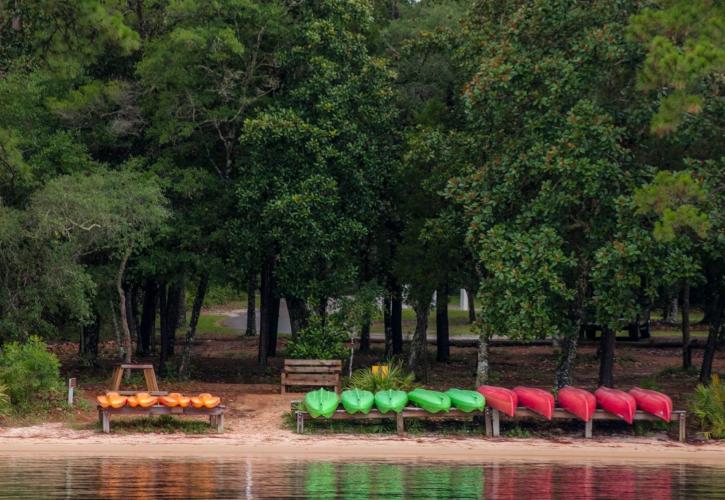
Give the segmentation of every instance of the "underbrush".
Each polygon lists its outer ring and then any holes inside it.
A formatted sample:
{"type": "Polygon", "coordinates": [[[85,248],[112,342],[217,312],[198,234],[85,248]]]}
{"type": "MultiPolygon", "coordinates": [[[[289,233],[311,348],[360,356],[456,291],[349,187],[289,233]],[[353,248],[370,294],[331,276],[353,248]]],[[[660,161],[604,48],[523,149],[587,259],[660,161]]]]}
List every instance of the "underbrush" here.
{"type": "Polygon", "coordinates": [[[725,386],[721,384],[720,379],[718,375],[713,375],[711,385],[705,385],[701,384],[696,387],[694,396],[692,402],[692,411],[698,419],[703,433],[706,439],[725,439],[725,386]]]}

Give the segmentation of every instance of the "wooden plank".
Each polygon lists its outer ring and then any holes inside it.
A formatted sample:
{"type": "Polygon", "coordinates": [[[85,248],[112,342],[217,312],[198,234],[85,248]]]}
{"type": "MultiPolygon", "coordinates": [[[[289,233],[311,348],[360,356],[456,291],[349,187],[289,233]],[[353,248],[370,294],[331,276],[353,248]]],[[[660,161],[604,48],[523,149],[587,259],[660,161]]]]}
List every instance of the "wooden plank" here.
{"type": "Polygon", "coordinates": [[[340,367],[318,366],[288,366],[290,367],[285,367],[284,372],[289,374],[298,373],[327,373],[331,374],[340,373],[341,371],[340,367]]]}
{"type": "Polygon", "coordinates": [[[164,396],[168,395],[168,391],[155,391],[135,390],[125,390],[121,391],[116,391],[119,395],[126,396],[131,396],[135,395],[139,393],[145,392],[153,396],[164,396]]]}
{"type": "Polygon", "coordinates": [[[112,377],[111,386],[111,391],[117,391],[119,390],[122,377],[123,373],[123,370],[121,366],[117,366],[114,370],[112,377]]]}
{"type": "Polygon", "coordinates": [[[159,390],[153,366],[149,364],[149,367],[143,369],[144,376],[146,384],[149,391],[157,391],[159,390]]]}
{"type": "Polygon", "coordinates": [[[168,407],[161,405],[157,405],[149,408],[142,408],[138,407],[134,408],[126,406],[116,409],[112,408],[104,409],[99,408],[99,410],[110,415],[174,415],[181,416],[186,415],[201,416],[216,415],[224,413],[226,407],[222,405],[212,409],[202,408],[199,409],[191,407],[184,408],[178,407],[168,407]]]}
{"type": "Polygon", "coordinates": [[[342,364],[340,360],[305,360],[285,359],[284,363],[285,367],[290,366],[326,366],[337,367],[341,368],[342,364]]]}
{"type": "Polygon", "coordinates": [[[151,364],[122,364],[119,366],[123,369],[153,369],[153,365],[151,364]]]}
{"type": "Polygon", "coordinates": [[[286,385],[337,385],[339,379],[337,376],[309,375],[296,374],[294,375],[286,375],[283,383],[286,385]]]}

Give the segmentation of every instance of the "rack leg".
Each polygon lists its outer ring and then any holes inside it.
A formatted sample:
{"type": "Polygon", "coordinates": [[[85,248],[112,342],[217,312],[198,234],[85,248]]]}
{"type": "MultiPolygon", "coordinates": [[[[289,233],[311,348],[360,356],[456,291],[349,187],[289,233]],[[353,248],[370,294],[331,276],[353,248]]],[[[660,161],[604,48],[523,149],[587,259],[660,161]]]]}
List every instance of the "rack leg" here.
{"type": "Polygon", "coordinates": [[[679,441],[681,442],[685,442],[686,440],[686,415],[687,414],[684,413],[680,414],[678,424],[679,422],[679,441]]]}
{"type": "Polygon", "coordinates": [[[102,418],[102,429],[104,433],[110,433],[110,416],[108,412],[107,411],[103,411],[101,412],[102,418]]]}
{"type": "Polygon", "coordinates": [[[495,437],[499,437],[500,435],[500,414],[498,410],[494,409],[492,411],[492,416],[493,436],[495,437]]]}
{"type": "Polygon", "coordinates": [[[493,433],[491,415],[491,411],[490,409],[486,409],[484,414],[485,428],[485,432],[486,436],[492,436],[493,433]]]}
{"type": "Polygon", "coordinates": [[[593,421],[591,419],[585,423],[585,430],[584,434],[586,439],[592,439],[593,421]]]}
{"type": "Polygon", "coordinates": [[[402,413],[397,413],[396,416],[396,429],[398,434],[400,435],[404,434],[404,421],[402,413]]]}

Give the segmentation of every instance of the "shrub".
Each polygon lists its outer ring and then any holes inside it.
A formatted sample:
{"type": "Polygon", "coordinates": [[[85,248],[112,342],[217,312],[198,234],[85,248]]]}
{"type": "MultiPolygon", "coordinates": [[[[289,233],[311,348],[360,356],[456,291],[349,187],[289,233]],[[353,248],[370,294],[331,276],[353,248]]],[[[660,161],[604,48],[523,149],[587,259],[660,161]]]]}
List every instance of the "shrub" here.
{"type": "Polygon", "coordinates": [[[59,374],[59,361],[55,354],[48,351],[45,343],[37,337],[32,336],[26,343],[13,342],[5,345],[0,356],[0,383],[4,384],[11,403],[17,406],[25,406],[34,401],[45,399],[57,395],[62,385],[59,374]]]}
{"type": "Polygon", "coordinates": [[[373,374],[371,369],[367,368],[356,370],[348,380],[348,387],[375,392],[382,390],[394,389],[408,391],[412,390],[414,383],[415,376],[404,369],[402,363],[397,362],[389,365],[388,375],[383,375],[381,370],[377,374],[373,374]]]}
{"type": "Polygon", "coordinates": [[[9,397],[7,394],[7,389],[4,385],[0,384],[0,416],[7,415],[10,407],[10,402],[9,397]]]}
{"type": "Polygon", "coordinates": [[[348,352],[346,344],[348,336],[336,315],[330,315],[324,321],[319,315],[313,314],[307,327],[299,331],[296,340],[289,343],[287,350],[287,357],[294,359],[342,359],[346,357],[348,352]]]}
{"type": "Polygon", "coordinates": [[[696,387],[695,393],[691,408],[693,412],[700,422],[703,433],[707,439],[713,438],[717,439],[721,439],[725,438],[725,386],[722,385],[718,376],[713,374],[712,383],[708,386],[701,384],[696,387]]]}

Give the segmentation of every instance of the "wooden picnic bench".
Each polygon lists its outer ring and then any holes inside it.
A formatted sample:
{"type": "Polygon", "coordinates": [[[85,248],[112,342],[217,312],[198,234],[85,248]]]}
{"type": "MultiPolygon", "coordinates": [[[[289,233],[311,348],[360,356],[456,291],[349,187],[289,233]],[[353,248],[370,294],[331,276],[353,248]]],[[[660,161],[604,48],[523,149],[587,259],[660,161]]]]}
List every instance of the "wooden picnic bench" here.
{"type": "MultiPolygon", "coordinates": [[[[406,419],[414,419],[437,420],[472,419],[477,416],[482,416],[484,412],[479,411],[475,411],[468,413],[455,409],[446,412],[442,412],[434,414],[420,408],[414,407],[405,407],[401,413],[392,412],[382,413],[378,409],[373,409],[367,414],[358,413],[354,414],[349,414],[343,409],[339,409],[331,416],[329,420],[396,420],[396,432],[401,436],[405,431],[405,425],[404,423],[406,419]]],[[[307,412],[298,408],[299,402],[293,402],[293,410],[296,416],[296,429],[297,433],[304,433],[304,420],[328,420],[322,417],[315,419],[307,412]]]]}
{"type": "Polygon", "coordinates": [[[340,360],[307,360],[285,359],[283,371],[281,375],[281,394],[287,393],[287,386],[328,387],[334,387],[337,394],[341,393],[341,386],[342,382],[341,377],[342,364],[340,360]]]}
{"type": "Polygon", "coordinates": [[[119,392],[122,379],[125,371],[138,370],[142,370],[143,372],[147,388],[147,392],[159,392],[157,380],[155,374],[153,364],[121,364],[114,368],[111,384],[111,391],[119,392]]]}
{"type": "MultiPolygon", "coordinates": [[[[601,421],[605,420],[616,421],[621,421],[621,418],[602,409],[597,409],[590,420],[584,424],[584,438],[592,438],[593,424],[595,420],[601,421]]],[[[512,418],[492,408],[487,408],[487,426],[490,430],[487,435],[496,437],[500,436],[500,421],[502,416],[508,419],[512,418]]],[[[674,410],[671,415],[671,421],[677,421],[679,424],[679,441],[683,443],[686,439],[686,411],[682,410],[674,410]]],[[[518,407],[515,412],[513,418],[543,418],[538,414],[527,408],[522,407],[518,407]]],[[[664,421],[658,417],[640,410],[636,410],[634,417],[634,421],[664,421]]],[[[579,419],[575,416],[562,408],[555,408],[553,412],[553,419],[579,419]]]]}
{"type": "Polygon", "coordinates": [[[110,417],[113,415],[139,415],[148,416],[155,415],[192,416],[208,416],[211,427],[215,427],[220,434],[224,429],[224,413],[226,408],[223,404],[211,409],[203,408],[198,409],[190,406],[186,408],[176,407],[169,407],[162,405],[156,405],[149,408],[132,407],[126,406],[117,409],[97,407],[100,421],[102,425],[102,429],[104,433],[110,433],[110,417]]]}

